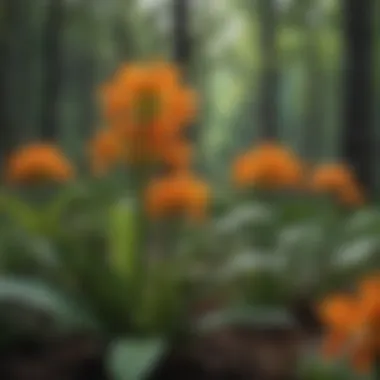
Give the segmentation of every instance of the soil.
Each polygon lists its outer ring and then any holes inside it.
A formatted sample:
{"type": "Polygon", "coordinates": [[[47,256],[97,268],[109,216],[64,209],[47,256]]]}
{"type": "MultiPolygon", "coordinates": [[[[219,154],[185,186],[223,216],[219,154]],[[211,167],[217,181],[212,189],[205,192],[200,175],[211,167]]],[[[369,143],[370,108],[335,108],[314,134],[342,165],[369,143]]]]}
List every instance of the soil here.
{"type": "Polygon", "coordinates": [[[179,379],[184,380],[225,380],[229,379],[242,380],[299,380],[295,374],[299,352],[314,345],[321,332],[320,324],[315,315],[309,301],[305,298],[298,298],[290,308],[298,324],[295,329],[273,328],[260,329],[252,327],[225,327],[206,335],[193,337],[187,342],[174,346],[147,380],[179,379]]]}
{"type": "MultiPolygon", "coordinates": [[[[300,337],[294,332],[277,330],[267,331],[259,331],[233,328],[226,328],[200,337],[195,337],[187,342],[175,346],[167,354],[146,380],[165,380],[169,379],[194,380],[225,380],[229,379],[244,380],[296,380],[294,372],[296,365],[300,337]]],[[[4,346],[0,352],[0,379],[7,380],[112,380],[107,375],[105,368],[105,354],[107,345],[103,342],[90,337],[77,336],[64,338],[59,341],[45,341],[29,338],[18,339],[9,344],[4,346]]]]}
{"type": "Polygon", "coordinates": [[[206,336],[195,338],[186,345],[173,349],[157,368],[148,380],[161,380],[170,378],[187,380],[206,379],[222,380],[227,379],[256,380],[295,380],[294,370],[296,367],[298,342],[298,338],[295,333],[286,331],[257,331],[245,329],[234,329],[230,328],[214,332],[206,336]]]}
{"type": "MultiPolygon", "coordinates": [[[[201,336],[194,336],[174,345],[146,380],[207,380],[299,380],[294,375],[299,350],[303,348],[319,334],[319,325],[305,302],[295,306],[295,313],[300,323],[300,328],[293,330],[277,328],[258,329],[251,327],[225,327],[201,336]]],[[[9,341],[0,345],[0,380],[113,380],[106,374],[105,363],[105,356],[108,346],[107,342],[99,337],[84,333],[74,335],[42,339],[30,336],[14,337],[9,341]]]]}
{"type": "Polygon", "coordinates": [[[107,345],[99,339],[83,334],[63,337],[57,338],[45,339],[28,336],[16,337],[9,342],[2,344],[0,350],[0,379],[7,380],[108,380],[104,366],[104,358],[107,345]]]}

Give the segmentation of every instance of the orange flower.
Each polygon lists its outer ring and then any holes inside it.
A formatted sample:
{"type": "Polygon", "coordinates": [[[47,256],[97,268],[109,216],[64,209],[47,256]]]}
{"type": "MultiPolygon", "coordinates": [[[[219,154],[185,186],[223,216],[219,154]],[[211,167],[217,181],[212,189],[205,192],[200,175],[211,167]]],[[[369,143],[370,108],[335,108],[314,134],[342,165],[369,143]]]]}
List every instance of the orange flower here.
{"type": "Polygon", "coordinates": [[[182,214],[189,216],[191,218],[198,220],[204,217],[210,194],[207,186],[201,181],[195,178],[191,174],[184,172],[177,172],[166,177],[160,178],[153,181],[149,184],[146,190],[146,209],[149,215],[154,218],[173,215],[182,214]]]}
{"type": "Polygon", "coordinates": [[[143,64],[127,65],[119,70],[111,82],[104,87],[101,93],[106,117],[111,127],[115,128],[123,132],[127,138],[133,139],[142,129],[151,129],[153,134],[165,135],[175,133],[192,120],[195,114],[195,95],[191,90],[183,86],[179,80],[180,76],[176,67],[168,63],[157,62],[143,64]]]}
{"type": "Polygon", "coordinates": [[[325,164],[317,167],[314,172],[311,179],[311,186],[313,190],[323,192],[334,192],[341,191],[341,189],[346,187],[346,186],[354,181],[353,174],[351,170],[347,166],[339,164],[325,164]]]}
{"type": "Polygon", "coordinates": [[[105,174],[110,167],[117,164],[121,162],[124,156],[124,150],[123,143],[119,136],[111,130],[107,129],[99,130],[89,144],[89,153],[93,172],[97,175],[101,175],[105,174]]]}
{"type": "Polygon", "coordinates": [[[352,171],[347,166],[340,164],[325,164],[327,165],[322,165],[316,168],[311,179],[311,189],[317,192],[330,194],[346,205],[352,205],[356,206],[364,203],[364,197],[363,193],[359,187],[352,171]]]}
{"type": "Polygon", "coordinates": [[[288,149],[280,145],[272,143],[266,143],[261,145],[257,148],[244,154],[237,159],[234,164],[233,171],[234,181],[237,186],[244,187],[251,185],[269,189],[276,189],[296,186],[300,186],[303,174],[303,170],[302,165],[297,157],[288,149]]]}
{"type": "Polygon", "coordinates": [[[335,356],[341,353],[347,353],[351,358],[354,366],[360,371],[366,371],[370,369],[371,364],[380,350],[380,274],[376,275],[365,280],[360,283],[356,294],[352,295],[341,295],[330,297],[322,303],[319,309],[320,316],[327,328],[327,335],[325,341],[324,354],[328,357],[335,356]]]}
{"type": "Polygon", "coordinates": [[[45,143],[35,143],[20,148],[10,155],[7,167],[7,178],[10,183],[31,184],[47,182],[57,182],[62,183],[67,181],[74,176],[74,170],[71,164],[57,146],[45,143]]]}

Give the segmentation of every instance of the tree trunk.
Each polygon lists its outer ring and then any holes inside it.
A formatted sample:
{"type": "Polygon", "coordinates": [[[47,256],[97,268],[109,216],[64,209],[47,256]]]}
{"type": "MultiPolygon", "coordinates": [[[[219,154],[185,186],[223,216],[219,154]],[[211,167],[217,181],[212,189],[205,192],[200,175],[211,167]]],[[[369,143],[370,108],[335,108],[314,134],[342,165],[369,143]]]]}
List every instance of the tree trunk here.
{"type": "MultiPolygon", "coordinates": [[[[192,40],[190,32],[190,0],[173,0],[173,19],[174,23],[173,32],[173,58],[177,65],[181,68],[184,75],[189,79],[190,75],[190,66],[192,55],[192,40]]],[[[198,143],[198,130],[197,125],[191,125],[191,127],[187,129],[187,136],[190,141],[194,143],[198,143]]]]}
{"type": "Polygon", "coordinates": [[[186,70],[187,70],[190,62],[191,56],[191,39],[189,31],[190,16],[189,13],[190,0],[173,0],[173,8],[174,28],[173,30],[174,38],[173,54],[174,60],[186,70]]]}
{"type": "MultiPolygon", "coordinates": [[[[324,111],[323,107],[324,89],[324,72],[322,69],[322,65],[318,48],[318,38],[316,21],[309,19],[306,12],[306,21],[307,21],[305,33],[307,34],[307,39],[305,53],[306,75],[305,108],[303,123],[302,127],[304,131],[304,140],[302,147],[304,157],[310,160],[314,161],[318,159],[323,147],[323,131],[324,111]]],[[[311,13],[313,4],[310,2],[310,8],[306,11],[311,13]]]]}
{"type": "Polygon", "coordinates": [[[261,69],[259,89],[258,122],[260,132],[260,136],[265,139],[274,139],[278,134],[278,80],[279,76],[277,64],[276,33],[277,20],[275,2],[274,0],[258,0],[258,11],[260,19],[260,41],[261,63],[261,69]]]}
{"type": "Polygon", "coordinates": [[[373,103],[374,99],[373,76],[373,70],[374,32],[373,34],[375,0],[343,0],[345,36],[346,69],[345,74],[345,99],[343,121],[344,132],[343,141],[343,156],[355,169],[359,179],[366,188],[371,191],[373,179],[372,141],[374,137],[373,103]]]}
{"type": "Polygon", "coordinates": [[[44,36],[45,41],[44,48],[44,72],[43,76],[44,82],[42,116],[41,135],[44,140],[53,140],[57,138],[59,123],[59,101],[61,89],[63,69],[62,64],[63,60],[62,53],[62,38],[64,23],[64,4],[63,0],[50,0],[48,6],[44,36]]]}
{"type": "Polygon", "coordinates": [[[2,136],[0,139],[0,156],[1,162],[3,162],[14,142],[14,133],[15,127],[12,123],[9,107],[8,76],[9,76],[10,58],[12,25],[14,22],[14,17],[12,4],[15,2],[12,0],[7,0],[2,2],[2,8],[1,10],[4,15],[1,34],[0,57],[0,120],[2,132],[2,136]]]}
{"type": "Polygon", "coordinates": [[[39,54],[35,46],[36,30],[33,24],[33,5],[19,0],[1,0],[0,5],[0,11],[2,18],[0,36],[0,123],[1,127],[0,150],[0,156],[1,162],[16,144],[27,140],[36,124],[35,115],[35,101],[36,95],[34,73],[35,56],[39,54]]]}
{"type": "Polygon", "coordinates": [[[83,136],[82,137],[86,140],[91,136],[93,131],[96,126],[95,124],[97,120],[96,105],[96,98],[94,95],[96,92],[96,55],[90,51],[84,53],[78,63],[78,93],[79,97],[78,101],[81,103],[79,119],[79,126],[83,136]]]}

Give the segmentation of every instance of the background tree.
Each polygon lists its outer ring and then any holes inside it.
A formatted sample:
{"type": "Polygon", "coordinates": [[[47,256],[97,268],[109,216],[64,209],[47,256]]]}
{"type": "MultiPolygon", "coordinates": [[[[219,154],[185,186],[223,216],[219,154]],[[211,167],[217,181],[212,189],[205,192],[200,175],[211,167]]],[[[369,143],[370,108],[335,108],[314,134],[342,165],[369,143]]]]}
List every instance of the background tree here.
{"type": "Polygon", "coordinates": [[[370,190],[373,186],[373,140],[375,135],[374,130],[374,75],[374,28],[375,0],[344,0],[342,3],[344,20],[345,72],[345,87],[344,110],[342,121],[344,126],[343,145],[343,156],[355,168],[362,183],[370,190]]]}
{"type": "Polygon", "coordinates": [[[173,54],[174,60],[184,67],[185,69],[189,67],[191,55],[191,48],[190,21],[190,0],[173,0],[173,21],[174,25],[173,32],[173,54]]]}
{"type": "Polygon", "coordinates": [[[63,78],[63,71],[62,67],[63,57],[63,51],[62,46],[63,38],[63,34],[65,26],[65,9],[64,0],[50,0],[47,5],[46,22],[43,36],[44,40],[44,48],[43,52],[44,58],[43,68],[44,96],[44,102],[42,110],[41,133],[43,139],[49,140],[53,140],[57,138],[57,133],[59,126],[59,108],[61,89],[63,78]]]}
{"type": "Polygon", "coordinates": [[[257,10],[260,21],[260,44],[261,66],[259,93],[260,94],[258,106],[258,121],[261,131],[262,138],[275,138],[278,133],[278,75],[279,77],[278,66],[277,49],[276,45],[277,15],[276,5],[274,0],[257,0],[257,10]]]}

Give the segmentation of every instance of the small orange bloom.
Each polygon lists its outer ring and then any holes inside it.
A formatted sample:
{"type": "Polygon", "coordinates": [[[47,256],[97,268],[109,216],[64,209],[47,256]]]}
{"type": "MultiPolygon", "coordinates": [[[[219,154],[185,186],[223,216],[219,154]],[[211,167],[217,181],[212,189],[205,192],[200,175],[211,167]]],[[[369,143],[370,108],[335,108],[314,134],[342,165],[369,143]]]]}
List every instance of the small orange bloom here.
{"type": "Polygon", "coordinates": [[[325,164],[327,165],[322,165],[316,168],[311,178],[311,189],[317,192],[330,194],[335,197],[341,202],[346,205],[358,206],[364,203],[364,197],[363,193],[359,187],[352,171],[347,166],[340,164],[325,164]]]}
{"type": "Polygon", "coordinates": [[[303,168],[301,163],[297,157],[288,149],[280,145],[272,143],[266,143],[261,145],[257,148],[248,152],[237,158],[234,164],[233,171],[234,181],[237,186],[242,187],[246,187],[252,185],[268,189],[275,189],[300,186],[303,175],[303,168]]]}
{"type": "Polygon", "coordinates": [[[11,154],[7,166],[7,178],[9,182],[21,184],[31,184],[47,182],[57,182],[62,183],[67,181],[74,176],[74,169],[70,163],[57,146],[45,143],[35,143],[20,148],[11,154]]]}
{"type": "Polygon", "coordinates": [[[122,140],[114,131],[107,129],[99,130],[89,144],[89,153],[93,172],[97,175],[102,175],[106,173],[112,166],[117,164],[121,162],[124,156],[124,149],[122,140]]]}
{"type": "Polygon", "coordinates": [[[328,356],[335,356],[340,353],[348,354],[352,359],[352,363],[358,371],[368,371],[375,357],[380,352],[380,274],[366,279],[359,284],[357,293],[353,295],[343,295],[330,297],[321,304],[319,311],[321,319],[325,324],[327,328],[327,335],[325,341],[324,353],[328,356]]]}
{"type": "Polygon", "coordinates": [[[347,166],[339,164],[325,164],[317,167],[314,172],[311,179],[311,186],[313,190],[323,192],[334,192],[341,191],[341,189],[346,187],[346,186],[354,181],[353,173],[347,166]]]}
{"type": "Polygon", "coordinates": [[[149,215],[154,218],[180,214],[183,214],[197,220],[202,219],[205,215],[206,208],[210,195],[209,189],[205,183],[195,178],[191,174],[184,172],[179,172],[165,177],[154,180],[148,186],[146,192],[146,209],[149,215]]]}

